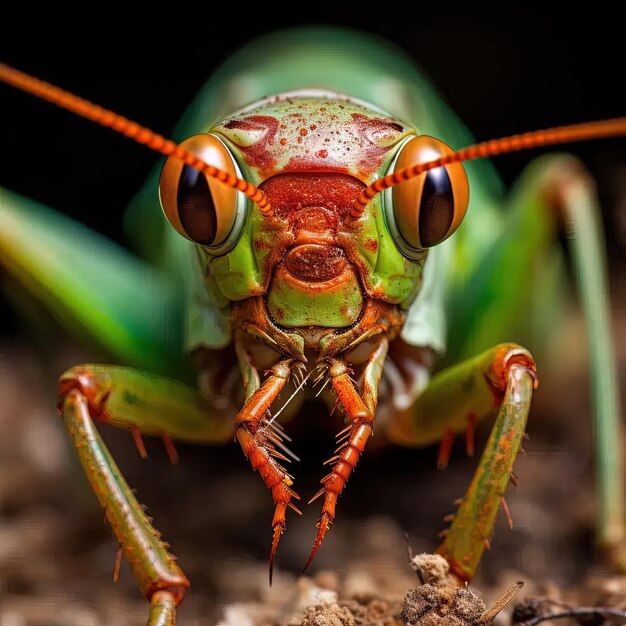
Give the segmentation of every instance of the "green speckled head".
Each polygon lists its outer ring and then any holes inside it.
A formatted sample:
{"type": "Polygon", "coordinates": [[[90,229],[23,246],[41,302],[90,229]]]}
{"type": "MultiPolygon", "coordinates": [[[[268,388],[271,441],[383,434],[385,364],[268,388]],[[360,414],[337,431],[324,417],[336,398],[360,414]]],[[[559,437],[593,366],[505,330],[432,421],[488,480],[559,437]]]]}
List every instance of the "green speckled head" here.
{"type": "Polygon", "coordinates": [[[402,122],[366,105],[333,93],[308,91],[286,94],[261,101],[219,123],[211,130],[230,148],[245,178],[261,188],[267,195],[274,210],[272,218],[265,218],[253,203],[248,206],[248,216],[237,244],[228,254],[214,258],[206,255],[212,288],[228,299],[234,301],[266,294],[269,312],[276,323],[284,327],[317,326],[340,328],[353,324],[359,317],[365,298],[373,298],[407,307],[416,295],[420,283],[421,263],[405,259],[390,237],[378,199],[371,203],[362,217],[355,221],[349,215],[351,204],[364,187],[386,173],[400,145],[415,131],[402,122]]]}
{"type": "MultiPolygon", "coordinates": [[[[177,125],[173,137],[178,141],[215,129],[236,156],[243,175],[266,186],[272,178],[279,178],[286,167],[298,164],[277,151],[292,143],[309,158],[308,174],[332,171],[330,158],[341,157],[332,166],[362,182],[372,179],[384,171],[403,140],[393,132],[380,134],[357,124],[359,120],[381,119],[401,125],[405,134],[413,129],[441,140],[456,149],[473,143],[473,137],[413,62],[401,50],[375,37],[333,27],[310,27],[269,34],[252,41],[227,60],[207,82],[177,125]],[[350,110],[339,109],[342,134],[337,145],[328,136],[330,148],[314,146],[320,136],[311,133],[310,126],[294,123],[274,130],[274,145],[269,142],[273,130],[253,116],[280,118],[270,94],[296,94],[303,105],[305,100],[345,105],[343,94],[350,97],[350,110]],[[353,147],[343,142],[358,135],[382,155],[380,162],[366,170],[353,159],[342,160],[353,147]],[[265,148],[266,162],[249,163],[255,144],[265,148]],[[248,128],[225,128],[231,122],[246,123],[248,128]]],[[[443,351],[445,343],[444,309],[448,283],[461,278],[475,263],[491,240],[492,225],[499,220],[498,201],[505,190],[490,161],[469,162],[466,167],[471,186],[470,220],[465,220],[454,237],[431,250],[424,264],[423,287],[415,279],[421,269],[405,262],[389,238],[380,211],[380,197],[370,204],[359,231],[350,235],[352,260],[358,269],[363,293],[408,304],[417,288],[421,292],[410,307],[400,336],[408,343],[443,351]]],[[[133,202],[126,224],[134,243],[156,264],[175,275],[186,290],[186,348],[192,349],[198,346],[224,347],[232,340],[230,324],[233,299],[241,300],[252,294],[264,294],[270,284],[273,259],[268,251],[277,242],[276,232],[249,204],[245,229],[236,248],[226,257],[206,259],[201,249],[178,235],[158,217],[156,191],[159,172],[155,171],[133,202]]]]}

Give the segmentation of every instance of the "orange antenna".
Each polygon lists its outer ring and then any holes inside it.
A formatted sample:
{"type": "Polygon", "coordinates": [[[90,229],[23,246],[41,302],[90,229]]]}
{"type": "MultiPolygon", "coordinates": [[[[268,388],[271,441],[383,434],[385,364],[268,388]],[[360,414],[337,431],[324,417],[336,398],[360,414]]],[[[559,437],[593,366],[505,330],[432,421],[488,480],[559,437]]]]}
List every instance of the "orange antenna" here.
{"type": "Polygon", "coordinates": [[[273,210],[265,194],[250,182],[241,179],[209,164],[179,146],[174,142],[153,131],[109,110],[4,64],[0,63],[0,80],[18,89],[48,101],[57,106],[117,132],[166,156],[172,155],[182,160],[188,165],[228,186],[239,190],[255,202],[264,217],[272,217],[273,210]]]}
{"type": "Polygon", "coordinates": [[[351,216],[356,219],[361,216],[370,200],[384,190],[402,183],[428,171],[448,164],[496,156],[502,154],[530,149],[538,147],[626,135],[626,117],[615,119],[584,123],[525,133],[473,145],[431,161],[419,163],[400,170],[375,181],[360,193],[351,210],[351,216]]]}

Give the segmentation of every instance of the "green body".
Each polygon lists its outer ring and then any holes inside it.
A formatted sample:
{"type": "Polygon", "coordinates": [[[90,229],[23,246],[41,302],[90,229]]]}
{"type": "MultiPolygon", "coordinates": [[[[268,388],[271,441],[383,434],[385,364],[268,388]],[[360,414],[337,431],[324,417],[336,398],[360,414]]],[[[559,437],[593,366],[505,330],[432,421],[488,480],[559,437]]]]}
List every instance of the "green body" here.
{"type": "MultiPolygon", "coordinates": [[[[375,200],[371,205],[353,242],[366,295],[398,305],[408,313],[400,338],[412,346],[434,350],[440,357],[435,374],[426,389],[416,387],[405,406],[398,397],[379,399],[378,414],[392,440],[407,445],[425,445],[466,428],[467,421],[497,414],[494,429],[446,540],[440,548],[462,578],[473,576],[490,533],[524,432],[534,381],[534,367],[529,352],[508,343],[543,337],[562,309],[554,293],[564,280],[561,253],[553,244],[553,206],[546,191],[558,190],[563,212],[577,234],[573,249],[578,280],[589,331],[594,387],[598,460],[598,534],[602,543],[611,547],[624,566],[623,496],[619,454],[619,415],[607,309],[604,258],[594,191],[580,165],[567,155],[543,157],[526,170],[509,200],[490,162],[469,162],[470,204],[467,217],[453,237],[430,251],[424,262],[408,261],[395,247],[375,200]]],[[[191,379],[182,365],[188,352],[198,347],[223,348],[232,344],[231,303],[267,293],[273,274],[265,262],[274,234],[251,204],[243,235],[229,254],[208,260],[167,225],[156,200],[158,167],[130,207],[128,229],[144,237],[136,243],[148,262],[143,262],[62,217],[6,191],[0,191],[0,262],[27,291],[43,302],[63,321],[99,343],[126,367],[86,365],[71,369],[60,378],[64,418],[87,474],[144,593],[154,601],[149,624],[168,623],[188,583],[151,527],[92,425],[95,418],[126,428],[191,441],[226,441],[232,433],[228,414],[184,384],[130,369],[134,367],[191,379]]],[[[197,96],[175,131],[176,140],[213,129],[232,147],[247,178],[256,183],[286,168],[286,159],[256,170],[243,157],[253,129],[244,132],[227,124],[251,113],[239,111],[271,95],[302,89],[333,92],[351,97],[352,113],[390,116],[402,122],[402,130],[392,137],[376,166],[360,178],[379,177],[410,133],[429,134],[458,149],[473,139],[408,58],[386,44],[351,32],[328,29],[308,29],[276,34],[253,42],[225,63],[197,96]]],[[[341,327],[357,318],[362,303],[349,282],[334,293],[318,293],[312,308],[310,295],[283,282],[269,292],[268,308],[283,311],[285,326],[314,325],[341,327]]],[[[363,393],[369,411],[375,412],[382,360],[372,368],[363,393]]],[[[259,390],[262,373],[240,357],[247,398],[259,390]]],[[[354,173],[360,166],[347,158],[342,170],[354,173]]],[[[289,114],[276,104],[276,116],[289,114]]],[[[315,99],[308,101],[309,114],[315,109],[315,99]]]]}

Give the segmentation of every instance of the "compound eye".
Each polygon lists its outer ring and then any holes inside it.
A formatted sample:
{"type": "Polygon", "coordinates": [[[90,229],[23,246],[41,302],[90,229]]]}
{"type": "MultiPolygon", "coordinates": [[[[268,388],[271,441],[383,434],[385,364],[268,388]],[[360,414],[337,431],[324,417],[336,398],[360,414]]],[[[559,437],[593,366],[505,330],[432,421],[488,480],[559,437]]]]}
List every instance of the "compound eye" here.
{"type": "MultiPolygon", "coordinates": [[[[182,235],[193,242],[206,246],[208,251],[217,254],[223,254],[236,243],[242,228],[246,202],[241,200],[237,191],[198,171],[174,156],[169,156],[163,167],[159,183],[159,195],[164,214],[172,226],[182,235]]],[[[190,137],[180,144],[181,147],[208,163],[234,176],[240,176],[237,166],[228,148],[215,135],[202,134],[190,137]]]]}
{"type": "MultiPolygon", "coordinates": [[[[463,167],[459,162],[434,169],[398,185],[392,188],[393,208],[391,218],[395,225],[396,242],[403,252],[407,249],[416,252],[439,244],[452,234],[460,224],[466,212],[469,199],[469,188],[467,176],[463,167]]],[[[453,152],[451,148],[441,141],[429,136],[416,136],[403,146],[394,165],[394,172],[422,162],[427,162],[453,152]]]]}

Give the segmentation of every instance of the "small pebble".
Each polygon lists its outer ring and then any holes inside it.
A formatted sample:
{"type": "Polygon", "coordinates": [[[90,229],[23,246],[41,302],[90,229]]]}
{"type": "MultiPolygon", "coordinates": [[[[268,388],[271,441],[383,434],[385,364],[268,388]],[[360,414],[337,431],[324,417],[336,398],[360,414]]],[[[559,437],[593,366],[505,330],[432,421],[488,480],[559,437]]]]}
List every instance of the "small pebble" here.
{"type": "Polygon", "coordinates": [[[415,556],[411,562],[411,566],[418,572],[425,583],[439,584],[447,581],[449,574],[449,564],[444,558],[437,554],[423,553],[415,556]]]}
{"type": "Polygon", "coordinates": [[[355,619],[351,612],[345,607],[340,607],[336,604],[329,607],[322,607],[320,606],[308,608],[302,621],[302,626],[355,626],[355,619]]]}

